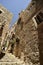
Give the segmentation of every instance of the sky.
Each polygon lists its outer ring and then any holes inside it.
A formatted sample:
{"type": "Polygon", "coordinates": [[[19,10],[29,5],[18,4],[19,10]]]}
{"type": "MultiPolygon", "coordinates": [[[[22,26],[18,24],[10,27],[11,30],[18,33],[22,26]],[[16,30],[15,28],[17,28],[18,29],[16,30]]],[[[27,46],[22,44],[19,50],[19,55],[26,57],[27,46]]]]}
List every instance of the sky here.
{"type": "Polygon", "coordinates": [[[0,0],[0,4],[1,4],[6,8],[12,13],[13,13],[13,19],[12,17],[11,25],[13,25],[16,21],[18,19],[18,15],[22,10],[26,9],[26,8],[29,4],[31,0],[0,0]]]}

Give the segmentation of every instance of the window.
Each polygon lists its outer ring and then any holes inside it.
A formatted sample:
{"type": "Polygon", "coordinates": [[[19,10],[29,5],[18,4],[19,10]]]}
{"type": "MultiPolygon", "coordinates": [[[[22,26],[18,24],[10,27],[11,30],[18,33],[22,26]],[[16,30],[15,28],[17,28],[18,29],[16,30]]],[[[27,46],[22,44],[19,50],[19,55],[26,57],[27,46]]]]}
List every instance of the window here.
{"type": "Polygon", "coordinates": [[[35,5],[36,1],[34,1],[33,0],[32,5],[35,5]]]}
{"type": "Polygon", "coordinates": [[[18,38],[16,38],[16,42],[17,46],[19,45],[20,41],[20,39],[18,38]]]}
{"type": "Polygon", "coordinates": [[[43,13],[41,12],[37,15],[36,15],[35,19],[38,25],[39,24],[43,22],[43,13]]]}
{"type": "Polygon", "coordinates": [[[17,24],[19,25],[21,22],[21,18],[19,18],[17,24]]]}
{"type": "Polygon", "coordinates": [[[0,11],[0,15],[2,13],[1,9],[0,11]]]}
{"type": "Polygon", "coordinates": [[[3,29],[4,25],[3,24],[0,30],[0,36],[2,36],[3,29]]]}
{"type": "Polygon", "coordinates": [[[23,27],[23,23],[21,19],[21,18],[19,18],[17,23],[19,27],[19,28],[21,31],[23,27]]]}
{"type": "Polygon", "coordinates": [[[18,38],[16,38],[16,42],[19,42],[21,40],[18,38]]]}
{"type": "Polygon", "coordinates": [[[32,6],[33,5],[36,3],[32,2],[32,6]]]}

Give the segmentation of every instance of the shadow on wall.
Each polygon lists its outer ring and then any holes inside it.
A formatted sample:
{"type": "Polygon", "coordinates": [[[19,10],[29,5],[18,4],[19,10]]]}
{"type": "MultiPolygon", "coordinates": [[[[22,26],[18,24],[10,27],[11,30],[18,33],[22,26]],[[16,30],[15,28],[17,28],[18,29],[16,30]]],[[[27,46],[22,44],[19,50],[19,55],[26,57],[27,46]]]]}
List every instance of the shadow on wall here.
{"type": "Polygon", "coordinates": [[[5,55],[6,54],[1,52],[0,55],[0,59],[2,59],[5,55]]]}
{"type": "Polygon", "coordinates": [[[43,65],[43,22],[38,26],[38,30],[39,40],[39,47],[40,59],[40,65],[43,65]]]}

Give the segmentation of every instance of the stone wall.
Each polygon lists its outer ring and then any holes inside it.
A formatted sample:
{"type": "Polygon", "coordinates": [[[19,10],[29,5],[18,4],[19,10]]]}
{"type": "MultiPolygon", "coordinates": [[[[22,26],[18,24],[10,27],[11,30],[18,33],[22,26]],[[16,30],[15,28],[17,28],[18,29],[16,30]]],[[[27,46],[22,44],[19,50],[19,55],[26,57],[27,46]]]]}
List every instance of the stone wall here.
{"type": "Polygon", "coordinates": [[[2,39],[1,44],[2,46],[5,40],[5,37],[9,29],[9,25],[11,21],[12,17],[12,13],[11,13],[5,8],[1,5],[0,6],[0,26],[4,25],[3,30],[1,34],[3,35],[1,35],[2,39]]]}
{"type": "MultiPolygon", "coordinates": [[[[40,65],[41,62],[43,62],[42,60],[43,60],[43,58],[42,57],[43,56],[43,53],[41,52],[41,49],[43,51],[41,47],[42,47],[41,44],[43,42],[42,40],[43,38],[42,38],[43,33],[42,30],[43,28],[42,27],[40,27],[40,25],[38,26],[38,24],[36,20],[35,21],[33,19],[34,16],[36,16],[36,14],[38,14],[39,11],[40,11],[43,5],[42,3],[43,1],[41,0],[41,1],[35,1],[35,2],[33,1],[30,3],[30,5],[26,8],[26,10],[24,10],[20,13],[18,21],[17,21],[16,27],[15,27],[15,35],[16,35],[16,37],[18,37],[19,40],[21,40],[19,41],[19,44],[16,44],[15,49],[16,51],[15,51],[15,54],[13,55],[18,56],[20,58],[23,57],[25,62],[28,62],[29,63],[29,65],[33,64],[32,65],[40,65]],[[42,39],[40,40],[40,38],[42,39]],[[40,7],[39,7],[40,4],[40,7]],[[41,61],[40,61],[41,58],[41,61]],[[20,50],[18,51],[18,50],[20,50]],[[16,54],[18,54],[16,55],[16,54]],[[40,31],[41,31],[41,32],[40,31]],[[39,41],[40,40],[40,41],[39,41]],[[41,53],[42,53],[42,54],[41,53]],[[41,55],[42,55],[42,56],[41,55]]],[[[39,21],[39,22],[42,23],[39,21]]],[[[42,64],[41,65],[42,65],[42,64]]]]}
{"type": "MultiPolygon", "coordinates": [[[[38,31],[37,31],[37,28],[35,27],[34,21],[32,20],[32,18],[31,19],[29,19],[29,13],[25,11],[23,13],[20,14],[20,18],[18,19],[17,25],[16,24],[15,31],[16,33],[15,33],[17,37],[19,37],[20,42],[19,42],[19,51],[18,51],[18,48],[17,51],[14,52],[17,54],[18,57],[22,57],[22,52],[24,56],[24,61],[29,63],[33,65],[41,65],[39,64],[38,31]],[[20,18],[21,18],[21,19],[20,18]]],[[[17,44],[15,48],[17,48],[17,44]]]]}

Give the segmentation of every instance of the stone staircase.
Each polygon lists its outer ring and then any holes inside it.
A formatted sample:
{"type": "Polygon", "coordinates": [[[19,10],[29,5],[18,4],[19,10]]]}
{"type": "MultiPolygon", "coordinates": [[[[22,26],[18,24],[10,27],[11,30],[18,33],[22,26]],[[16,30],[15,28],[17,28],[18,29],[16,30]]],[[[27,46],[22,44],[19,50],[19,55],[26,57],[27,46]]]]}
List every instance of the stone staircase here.
{"type": "Polygon", "coordinates": [[[4,57],[1,59],[0,60],[0,65],[25,65],[25,62],[20,59],[17,58],[19,57],[16,57],[10,53],[6,53],[4,57]]]}

